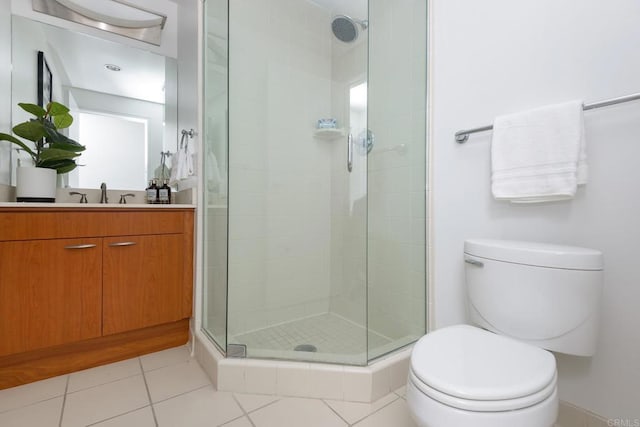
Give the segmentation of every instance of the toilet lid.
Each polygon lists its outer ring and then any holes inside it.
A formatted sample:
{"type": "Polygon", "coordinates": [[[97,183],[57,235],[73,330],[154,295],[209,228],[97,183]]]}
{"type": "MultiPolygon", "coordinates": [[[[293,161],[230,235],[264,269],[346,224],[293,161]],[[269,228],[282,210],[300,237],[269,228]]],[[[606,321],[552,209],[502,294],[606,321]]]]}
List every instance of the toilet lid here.
{"type": "Polygon", "coordinates": [[[424,336],[415,344],[411,359],[411,368],[417,380],[438,391],[448,395],[464,399],[483,400],[496,400],[515,399],[536,393],[547,387],[555,379],[556,367],[555,358],[551,353],[542,349],[468,325],[458,325],[440,329],[424,336]]]}

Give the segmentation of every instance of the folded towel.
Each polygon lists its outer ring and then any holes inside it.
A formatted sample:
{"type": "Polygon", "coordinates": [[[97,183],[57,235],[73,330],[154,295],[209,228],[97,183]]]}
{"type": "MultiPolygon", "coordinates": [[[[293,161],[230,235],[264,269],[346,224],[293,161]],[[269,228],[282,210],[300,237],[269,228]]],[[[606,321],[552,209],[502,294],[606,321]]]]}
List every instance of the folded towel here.
{"type": "Polygon", "coordinates": [[[577,186],[587,182],[587,169],[584,132],[583,105],[581,101],[572,101],[566,103],[540,108],[520,113],[497,117],[494,122],[493,136],[491,153],[492,161],[492,191],[495,198],[515,202],[544,202],[571,198],[575,195],[577,186]]]}

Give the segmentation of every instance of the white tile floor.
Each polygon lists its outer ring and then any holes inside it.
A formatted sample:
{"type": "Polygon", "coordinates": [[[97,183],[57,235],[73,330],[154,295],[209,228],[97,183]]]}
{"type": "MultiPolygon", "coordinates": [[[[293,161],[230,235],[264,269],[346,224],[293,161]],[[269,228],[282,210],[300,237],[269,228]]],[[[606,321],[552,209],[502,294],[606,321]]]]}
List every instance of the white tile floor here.
{"type": "Polygon", "coordinates": [[[90,426],[109,427],[191,427],[208,426],[243,427],[322,427],[345,426],[370,427],[416,427],[409,415],[402,388],[371,404],[356,403],[334,400],[308,399],[234,393],[216,391],[207,376],[195,360],[190,357],[187,346],[172,349],[108,365],[0,391],[0,427],[90,426]]]}

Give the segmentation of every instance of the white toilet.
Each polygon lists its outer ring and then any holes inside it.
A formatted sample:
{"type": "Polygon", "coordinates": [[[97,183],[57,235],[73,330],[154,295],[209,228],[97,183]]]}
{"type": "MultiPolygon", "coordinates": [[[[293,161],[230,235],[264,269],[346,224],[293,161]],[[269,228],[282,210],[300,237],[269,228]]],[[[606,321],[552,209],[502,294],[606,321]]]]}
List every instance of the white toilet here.
{"type": "Polygon", "coordinates": [[[407,401],[414,420],[422,427],[551,427],[556,420],[558,407],[556,363],[554,356],[546,349],[573,355],[592,356],[595,350],[603,272],[602,253],[593,249],[515,241],[477,239],[465,241],[464,253],[469,314],[471,322],[481,327],[458,325],[439,329],[422,337],[414,346],[407,386],[407,401]]]}

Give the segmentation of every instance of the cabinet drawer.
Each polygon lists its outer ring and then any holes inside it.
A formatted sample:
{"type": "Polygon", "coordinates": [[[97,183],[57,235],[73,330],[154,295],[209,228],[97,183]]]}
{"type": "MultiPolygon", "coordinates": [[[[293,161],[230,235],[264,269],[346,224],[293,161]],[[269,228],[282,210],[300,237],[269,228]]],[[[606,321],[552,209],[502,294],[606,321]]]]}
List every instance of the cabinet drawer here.
{"type": "Polygon", "coordinates": [[[185,222],[190,212],[169,210],[151,210],[125,211],[112,209],[99,211],[63,211],[45,212],[41,210],[36,212],[29,211],[9,212],[0,210],[0,241],[71,238],[82,237],[95,237],[125,235],[167,234],[182,233],[185,228],[185,222]]]}

